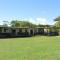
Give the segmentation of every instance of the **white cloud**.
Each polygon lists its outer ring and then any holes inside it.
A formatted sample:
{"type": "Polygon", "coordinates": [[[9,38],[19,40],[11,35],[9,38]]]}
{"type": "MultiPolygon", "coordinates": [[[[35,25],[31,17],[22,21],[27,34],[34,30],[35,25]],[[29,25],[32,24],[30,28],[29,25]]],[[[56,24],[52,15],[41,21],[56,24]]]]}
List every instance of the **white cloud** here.
{"type": "Polygon", "coordinates": [[[28,21],[34,24],[36,24],[36,22],[33,18],[29,18],[28,21]]]}
{"type": "Polygon", "coordinates": [[[35,19],[31,18],[27,19],[28,21],[34,24],[38,24],[37,25],[39,24],[48,25],[46,24],[53,25],[56,23],[53,21],[51,21],[45,18],[41,17],[35,19]]]}
{"type": "Polygon", "coordinates": [[[34,24],[38,24],[36,25],[40,24],[43,24],[44,25],[48,24],[48,20],[45,18],[40,17],[35,19],[31,18],[27,19],[28,21],[34,24]]]}
{"type": "Polygon", "coordinates": [[[41,24],[45,25],[48,24],[48,20],[46,18],[38,17],[40,18],[36,18],[36,20],[37,24],[41,24]]]}
{"type": "Polygon", "coordinates": [[[27,18],[29,19],[25,18],[20,20],[31,22],[30,23],[36,24],[36,23],[35,19],[31,18],[27,18]]]}
{"type": "Polygon", "coordinates": [[[47,19],[43,17],[39,17],[34,19],[32,18],[27,18],[21,17],[23,18],[12,18],[10,19],[6,18],[2,21],[1,17],[0,20],[1,23],[0,24],[3,24],[3,21],[8,21],[9,19],[9,22],[15,19],[15,20],[18,19],[16,20],[26,21],[30,22],[34,24],[38,24],[36,25],[41,24],[46,25],[47,24],[52,25],[56,23],[54,21],[50,21],[47,19]]]}
{"type": "Polygon", "coordinates": [[[50,20],[49,25],[53,25],[57,22],[54,21],[51,21],[50,20]]]}

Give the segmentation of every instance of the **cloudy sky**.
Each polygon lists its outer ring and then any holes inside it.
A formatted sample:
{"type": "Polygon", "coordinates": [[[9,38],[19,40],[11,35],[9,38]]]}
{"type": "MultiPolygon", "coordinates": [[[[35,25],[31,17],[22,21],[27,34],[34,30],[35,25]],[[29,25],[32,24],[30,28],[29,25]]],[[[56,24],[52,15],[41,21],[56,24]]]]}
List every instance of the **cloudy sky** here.
{"type": "Polygon", "coordinates": [[[60,16],[60,0],[0,0],[0,23],[1,25],[3,21],[7,21],[18,20],[26,20],[35,24],[51,24],[49,25],[54,24],[54,19],[58,16],[60,16]]]}

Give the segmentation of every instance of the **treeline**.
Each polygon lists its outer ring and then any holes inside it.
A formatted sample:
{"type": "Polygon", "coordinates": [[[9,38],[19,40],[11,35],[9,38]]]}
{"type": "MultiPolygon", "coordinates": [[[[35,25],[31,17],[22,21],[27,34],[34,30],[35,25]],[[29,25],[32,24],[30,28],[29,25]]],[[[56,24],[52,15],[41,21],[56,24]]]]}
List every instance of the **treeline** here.
{"type": "Polygon", "coordinates": [[[12,22],[4,21],[3,26],[6,27],[10,26],[11,27],[27,27],[31,28],[40,27],[50,27],[50,25],[44,25],[40,24],[38,25],[31,23],[27,21],[23,21],[15,20],[10,21],[12,22]]]}
{"type": "MultiPolygon", "coordinates": [[[[39,25],[34,24],[27,21],[21,21],[17,20],[13,20],[9,23],[8,21],[4,21],[3,26],[7,26],[14,27],[27,27],[31,28],[40,27],[51,27],[51,25],[43,25],[39,24],[39,25]]],[[[56,22],[53,26],[54,27],[60,27],[60,16],[54,19],[55,23],[56,22]]]]}

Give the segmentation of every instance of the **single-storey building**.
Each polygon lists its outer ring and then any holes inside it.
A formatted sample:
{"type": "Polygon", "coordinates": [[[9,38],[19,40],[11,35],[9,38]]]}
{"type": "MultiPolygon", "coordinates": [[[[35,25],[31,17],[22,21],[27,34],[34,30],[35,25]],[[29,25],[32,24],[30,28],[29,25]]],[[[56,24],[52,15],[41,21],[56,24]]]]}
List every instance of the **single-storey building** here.
{"type": "Polygon", "coordinates": [[[27,27],[0,27],[0,37],[25,37],[37,35],[60,35],[60,27],[44,27],[46,28],[42,27],[31,28],[27,27]],[[56,30],[56,31],[55,32],[55,30],[56,30]]]}

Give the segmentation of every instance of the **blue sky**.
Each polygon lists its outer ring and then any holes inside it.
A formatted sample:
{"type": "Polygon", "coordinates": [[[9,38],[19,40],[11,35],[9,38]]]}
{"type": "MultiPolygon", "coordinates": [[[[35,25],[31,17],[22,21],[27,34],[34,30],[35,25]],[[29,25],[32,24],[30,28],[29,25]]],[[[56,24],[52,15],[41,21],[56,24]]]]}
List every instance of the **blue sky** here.
{"type": "Polygon", "coordinates": [[[58,16],[60,16],[60,0],[0,0],[0,19],[1,25],[4,20],[7,21],[16,20],[14,19],[19,20],[26,20],[36,24],[53,24],[54,17],[55,18],[58,16]]]}

